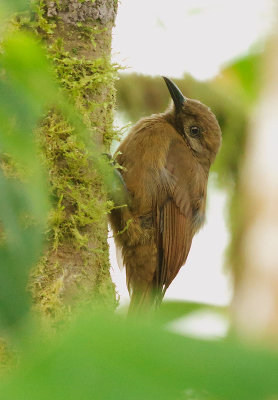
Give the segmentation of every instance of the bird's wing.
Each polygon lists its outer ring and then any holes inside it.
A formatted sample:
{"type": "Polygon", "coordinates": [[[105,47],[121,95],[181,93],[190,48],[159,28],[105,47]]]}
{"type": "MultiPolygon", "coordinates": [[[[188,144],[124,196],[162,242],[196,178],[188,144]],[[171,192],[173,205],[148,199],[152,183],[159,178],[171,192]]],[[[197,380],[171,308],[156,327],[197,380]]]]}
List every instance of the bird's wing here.
{"type": "Polygon", "coordinates": [[[190,204],[189,191],[188,185],[193,176],[191,155],[189,154],[185,144],[180,141],[176,141],[171,144],[169,149],[162,181],[163,189],[167,191],[168,196],[165,203],[156,207],[156,230],[158,257],[158,265],[155,278],[155,286],[162,299],[168,287],[177,274],[181,266],[185,263],[191,244],[193,235],[192,230],[192,208],[190,204]]]}

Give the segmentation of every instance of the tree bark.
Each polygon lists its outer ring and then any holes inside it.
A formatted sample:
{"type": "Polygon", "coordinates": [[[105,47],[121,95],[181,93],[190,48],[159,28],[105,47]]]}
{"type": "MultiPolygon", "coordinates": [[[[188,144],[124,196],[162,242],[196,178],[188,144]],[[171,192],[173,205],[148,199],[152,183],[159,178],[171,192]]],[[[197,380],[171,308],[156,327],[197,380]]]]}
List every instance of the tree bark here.
{"type": "MultiPolygon", "coordinates": [[[[112,308],[116,305],[115,290],[109,271],[109,255],[107,241],[107,222],[106,215],[111,205],[105,198],[102,181],[88,158],[86,150],[67,121],[57,111],[50,111],[43,122],[41,129],[41,137],[52,190],[53,208],[50,217],[47,248],[44,257],[32,275],[30,285],[36,308],[45,315],[57,321],[78,304],[100,302],[112,308]]],[[[110,62],[111,44],[111,33],[117,11],[117,0],[88,0],[81,2],[77,0],[41,1],[37,4],[35,29],[43,39],[61,85],[74,102],[76,107],[81,113],[94,141],[104,148],[109,146],[114,134],[112,124],[114,101],[114,88],[115,70],[110,62]]]]}

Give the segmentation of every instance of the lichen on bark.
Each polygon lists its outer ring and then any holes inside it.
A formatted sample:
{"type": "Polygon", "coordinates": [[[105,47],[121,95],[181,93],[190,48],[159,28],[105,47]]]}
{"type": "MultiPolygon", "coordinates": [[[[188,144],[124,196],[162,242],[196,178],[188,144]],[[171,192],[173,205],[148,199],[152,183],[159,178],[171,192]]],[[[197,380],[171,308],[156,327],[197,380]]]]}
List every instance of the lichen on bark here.
{"type": "Polygon", "coordinates": [[[63,22],[69,24],[73,24],[75,25],[81,22],[90,21],[88,20],[97,21],[104,25],[110,22],[114,23],[116,15],[117,9],[117,1],[113,0],[87,0],[83,1],[77,0],[60,0],[59,3],[56,1],[47,1],[47,16],[52,17],[56,16],[60,17],[63,22]]]}
{"type": "MultiPolygon", "coordinates": [[[[51,110],[41,123],[39,135],[44,152],[43,161],[48,168],[53,202],[53,207],[50,215],[47,247],[39,265],[32,272],[30,287],[36,308],[44,315],[55,321],[65,317],[76,305],[86,303],[97,304],[101,303],[113,309],[116,304],[115,289],[109,273],[109,258],[107,240],[107,226],[106,215],[112,205],[105,197],[102,181],[89,158],[85,147],[69,124],[57,110],[51,110]]],[[[76,0],[46,1],[41,0],[33,2],[36,17],[24,18],[19,22],[22,28],[32,29],[41,37],[46,47],[57,77],[63,89],[68,95],[82,115],[85,123],[91,133],[91,139],[98,144],[100,151],[107,150],[115,134],[112,127],[115,92],[114,87],[116,68],[110,62],[111,42],[111,33],[118,3],[112,0],[80,1],[76,0]]]]}

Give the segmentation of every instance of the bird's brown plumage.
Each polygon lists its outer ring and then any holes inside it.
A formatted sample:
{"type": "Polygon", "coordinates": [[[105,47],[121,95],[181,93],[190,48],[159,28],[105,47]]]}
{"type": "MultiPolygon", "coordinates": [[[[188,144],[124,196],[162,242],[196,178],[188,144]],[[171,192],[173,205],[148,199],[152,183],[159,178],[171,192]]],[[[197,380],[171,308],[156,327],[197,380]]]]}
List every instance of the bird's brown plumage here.
{"type": "Polygon", "coordinates": [[[152,115],[139,121],[119,147],[117,161],[124,169],[120,170],[130,196],[129,204],[125,207],[113,210],[110,218],[117,246],[121,248],[124,263],[126,270],[128,288],[131,295],[131,310],[147,304],[160,304],[166,290],[187,258],[193,237],[204,221],[208,173],[221,142],[221,132],[215,117],[209,109],[198,101],[189,99],[175,99],[171,93],[176,105],[163,114],[152,115]],[[201,134],[198,138],[190,136],[191,128],[198,126],[201,134]]]}

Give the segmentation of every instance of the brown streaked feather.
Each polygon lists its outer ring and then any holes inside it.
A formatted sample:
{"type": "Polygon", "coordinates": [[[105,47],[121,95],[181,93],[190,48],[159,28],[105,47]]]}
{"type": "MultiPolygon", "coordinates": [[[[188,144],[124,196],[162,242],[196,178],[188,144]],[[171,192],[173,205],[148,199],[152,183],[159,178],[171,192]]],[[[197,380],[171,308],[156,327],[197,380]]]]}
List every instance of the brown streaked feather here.
{"type": "Polygon", "coordinates": [[[162,301],[165,292],[186,260],[190,249],[193,236],[192,215],[192,209],[191,198],[195,197],[194,187],[189,187],[187,178],[191,168],[192,175],[197,172],[193,170],[196,165],[190,153],[187,158],[185,155],[188,150],[185,143],[178,138],[175,138],[170,145],[166,161],[164,175],[168,178],[160,181],[164,183],[168,198],[162,207],[156,206],[156,243],[158,251],[158,262],[154,280],[156,285],[158,302],[162,301]]]}
{"type": "Polygon", "coordinates": [[[158,250],[158,254],[160,254],[155,279],[156,283],[157,295],[161,301],[167,289],[177,274],[182,265],[185,263],[192,241],[192,232],[190,224],[190,219],[185,217],[177,206],[174,201],[169,200],[159,212],[161,230],[158,234],[157,246],[158,250]]]}

